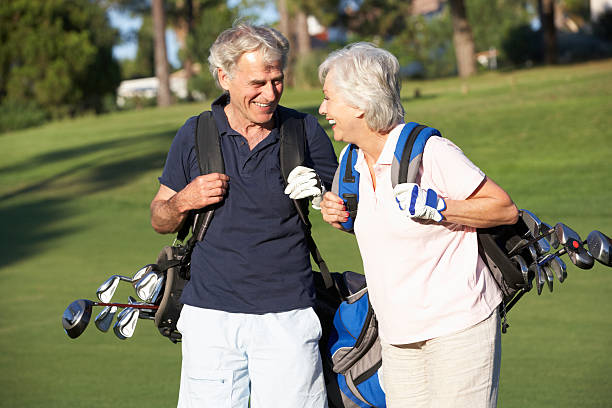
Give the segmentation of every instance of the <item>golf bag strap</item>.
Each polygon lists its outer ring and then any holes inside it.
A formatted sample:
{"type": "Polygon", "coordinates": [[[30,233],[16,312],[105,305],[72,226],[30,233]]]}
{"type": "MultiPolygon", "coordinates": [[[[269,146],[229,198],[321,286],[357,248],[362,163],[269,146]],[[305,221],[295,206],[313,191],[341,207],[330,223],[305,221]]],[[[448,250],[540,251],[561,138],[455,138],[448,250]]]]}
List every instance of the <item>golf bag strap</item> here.
{"type": "MultiPolygon", "coordinates": [[[[290,116],[281,114],[282,110],[279,110],[280,126],[280,137],[279,156],[281,172],[286,186],[289,174],[295,167],[303,164],[305,159],[306,143],[304,124],[304,120],[290,116]]],[[[326,288],[331,288],[334,284],[327,266],[320,253],[312,236],[311,230],[312,226],[308,218],[308,206],[309,202],[307,198],[293,201],[297,212],[305,227],[305,232],[310,253],[313,259],[318,266],[323,277],[326,288]]]]}
{"type": "MultiPolygon", "coordinates": [[[[211,111],[203,111],[197,119],[195,145],[200,173],[203,175],[213,173],[224,173],[225,169],[221,149],[218,131],[211,111]]],[[[196,242],[201,241],[211,222],[215,209],[218,205],[211,205],[199,210],[194,214],[192,236],[188,247],[192,248],[196,242]]]]}

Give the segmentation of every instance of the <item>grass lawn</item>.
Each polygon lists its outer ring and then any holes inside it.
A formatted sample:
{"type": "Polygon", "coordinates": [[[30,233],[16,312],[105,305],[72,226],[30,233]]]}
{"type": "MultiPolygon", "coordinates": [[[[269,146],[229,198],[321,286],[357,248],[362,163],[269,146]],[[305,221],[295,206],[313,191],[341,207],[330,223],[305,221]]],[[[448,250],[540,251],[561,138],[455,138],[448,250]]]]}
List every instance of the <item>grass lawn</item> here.
{"type": "MultiPolygon", "coordinates": [[[[193,104],[61,121],[22,131],[0,134],[0,220],[2,224],[0,286],[0,407],[167,407],[176,405],[180,367],[180,348],[158,334],[152,323],[141,320],[133,338],[121,342],[112,333],[102,334],[91,325],[77,341],[68,338],[61,327],[60,316],[72,299],[95,297],[95,289],[111,274],[131,275],[143,265],[154,261],[162,246],[171,242],[173,237],[156,235],[149,225],[149,203],[155,192],[168,148],[178,127],[189,117],[206,108],[207,104],[193,104]]],[[[403,96],[407,120],[431,124],[460,146],[473,161],[509,192],[520,208],[528,208],[549,224],[563,221],[584,236],[596,228],[612,236],[612,60],[586,64],[482,75],[467,81],[455,79],[405,83],[403,96]]],[[[569,277],[564,284],[555,283],[554,293],[528,293],[510,314],[510,331],[504,335],[500,399],[500,407],[606,407],[612,405],[612,319],[612,271],[598,264],[590,271],[577,270],[565,256],[569,277]]],[[[363,270],[353,237],[327,227],[314,213],[315,238],[331,270],[363,270]]],[[[321,91],[287,91],[283,98],[283,104],[316,114],[321,97],[321,91]]],[[[126,299],[131,289],[123,285],[114,299],[126,299]]]]}

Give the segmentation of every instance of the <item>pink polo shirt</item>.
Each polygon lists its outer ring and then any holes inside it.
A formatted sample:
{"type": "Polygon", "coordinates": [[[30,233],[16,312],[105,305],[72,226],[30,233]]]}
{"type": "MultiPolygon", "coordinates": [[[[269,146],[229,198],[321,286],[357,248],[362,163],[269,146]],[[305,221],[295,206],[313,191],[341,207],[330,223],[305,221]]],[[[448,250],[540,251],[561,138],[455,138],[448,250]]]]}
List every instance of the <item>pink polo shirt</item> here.
{"type": "MultiPolygon", "coordinates": [[[[478,255],[476,232],[474,228],[445,222],[439,223],[411,219],[401,212],[393,195],[390,174],[394,150],[403,124],[393,129],[374,168],[376,192],[363,154],[360,150],[355,168],[360,174],[358,214],[354,228],[363,261],[370,299],[377,316],[381,339],[390,344],[406,344],[429,339],[452,333],[471,326],[485,319],[501,303],[502,295],[490,273],[478,255]]],[[[441,197],[459,200],[468,198],[484,180],[485,174],[471,162],[455,144],[441,137],[431,137],[426,145],[417,183],[424,189],[433,188],[441,197]]]]}

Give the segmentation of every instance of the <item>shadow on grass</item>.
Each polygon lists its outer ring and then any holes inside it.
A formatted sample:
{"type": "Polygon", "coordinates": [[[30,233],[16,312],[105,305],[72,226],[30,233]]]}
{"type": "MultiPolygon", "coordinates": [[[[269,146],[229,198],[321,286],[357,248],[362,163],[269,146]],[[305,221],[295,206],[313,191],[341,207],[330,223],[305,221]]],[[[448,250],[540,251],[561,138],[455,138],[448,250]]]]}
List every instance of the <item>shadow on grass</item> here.
{"type": "Polygon", "coordinates": [[[73,216],[69,208],[73,200],[88,194],[114,189],[130,183],[144,173],[153,170],[162,170],[170,141],[174,135],[173,131],[146,135],[44,153],[34,158],[2,169],[4,179],[10,179],[12,174],[34,166],[44,166],[54,163],[56,171],[18,189],[0,194],[0,221],[3,228],[1,257],[2,267],[52,247],[52,242],[60,237],[73,233],[75,229],[65,228],[67,220],[73,216]],[[9,200],[18,198],[18,202],[13,204],[9,200]],[[146,143],[146,151],[142,151],[146,143]]]}
{"type": "Polygon", "coordinates": [[[0,257],[2,268],[45,250],[53,247],[53,242],[59,238],[76,232],[76,228],[66,228],[64,221],[70,216],[69,212],[65,207],[66,201],[61,199],[44,200],[40,199],[25,204],[21,203],[0,208],[0,219],[4,233],[0,237],[0,257]]]}

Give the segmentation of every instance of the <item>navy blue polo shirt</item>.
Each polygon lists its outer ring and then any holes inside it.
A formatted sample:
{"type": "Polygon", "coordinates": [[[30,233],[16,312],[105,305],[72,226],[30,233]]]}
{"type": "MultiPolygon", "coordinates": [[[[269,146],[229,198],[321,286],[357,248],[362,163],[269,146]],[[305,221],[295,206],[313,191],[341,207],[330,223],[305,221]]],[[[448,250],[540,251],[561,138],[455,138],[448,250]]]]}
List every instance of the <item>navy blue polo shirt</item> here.
{"type": "MultiPolygon", "coordinates": [[[[251,151],[244,136],[230,127],[223,108],[227,104],[228,96],[224,95],[212,103],[212,112],[219,132],[226,173],[230,178],[228,192],[221,206],[215,210],[214,217],[202,241],[197,244],[192,255],[191,278],[183,291],[182,302],[193,306],[230,312],[259,314],[285,311],[312,306],[315,302],[310,259],[303,226],[292,201],[284,193],[284,182],[280,171],[279,154],[279,132],[277,127],[251,151]]],[[[178,131],[172,143],[160,181],[164,185],[177,192],[181,190],[192,180],[200,175],[195,148],[195,129],[197,117],[191,117],[178,131]]],[[[304,118],[307,147],[305,166],[314,168],[329,189],[338,163],[329,138],[313,116],[278,106],[277,111],[281,109],[294,116],[304,118]]]]}

